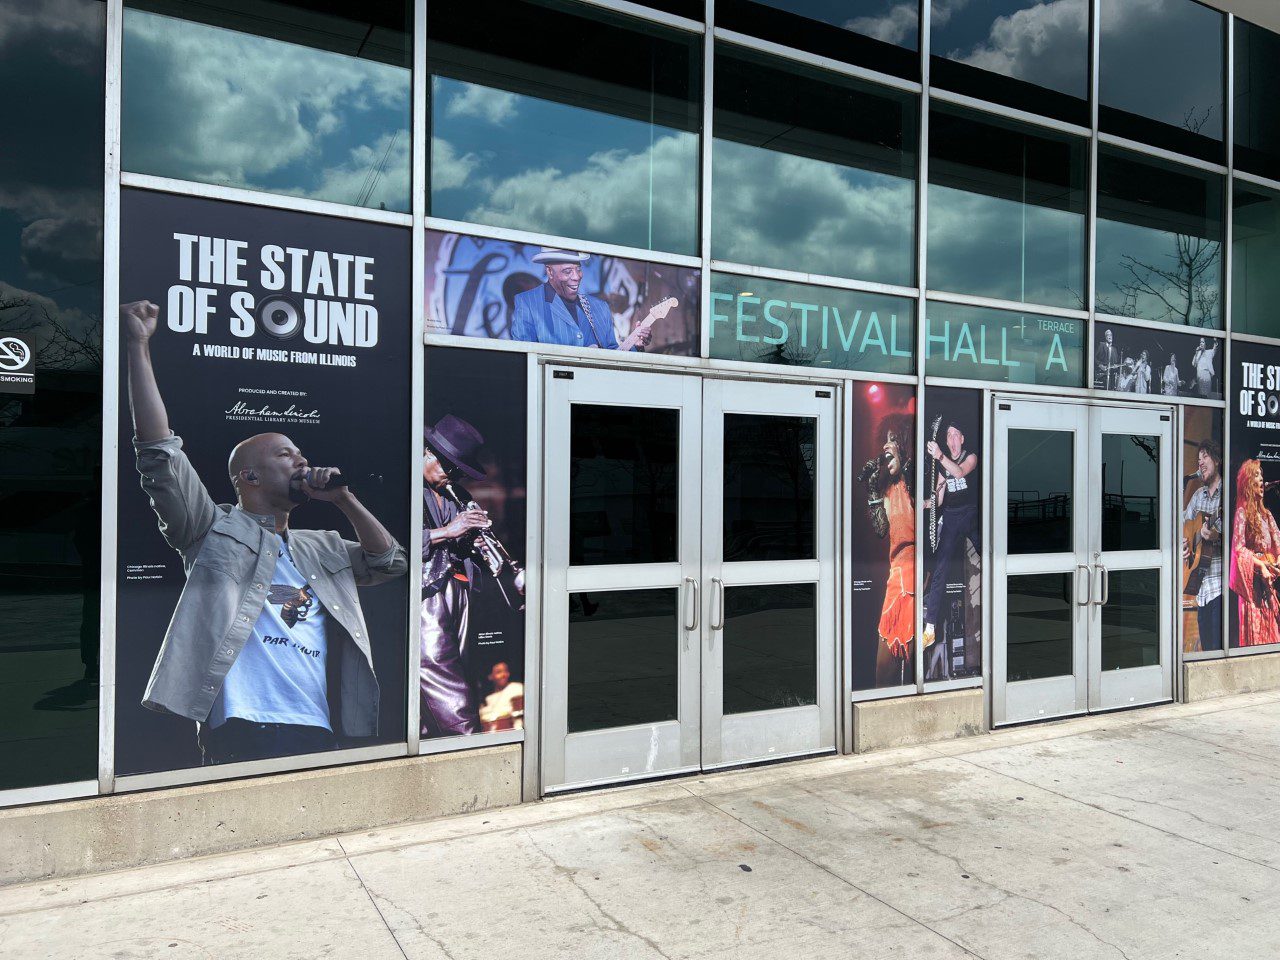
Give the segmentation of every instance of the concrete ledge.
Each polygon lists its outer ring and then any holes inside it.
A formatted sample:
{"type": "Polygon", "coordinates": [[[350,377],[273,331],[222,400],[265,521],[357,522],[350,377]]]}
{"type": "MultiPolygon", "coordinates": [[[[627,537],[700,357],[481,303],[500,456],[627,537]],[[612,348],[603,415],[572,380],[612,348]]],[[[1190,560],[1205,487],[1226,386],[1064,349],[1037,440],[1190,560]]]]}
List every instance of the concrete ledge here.
{"type": "Polygon", "coordinates": [[[854,704],[854,753],[961,738],[984,733],[983,690],[971,689],[864,702],[854,704]]]}
{"type": "Polygon", "coordinates": [[[1183,693],[1185,703],[1239,694],[1280,689],[1280,653],[1268,653],[1189,662],[1184,663],[1183,693]]]}
{"type": "Polygon", "coordinates": [[[0,811],[0,885],[133,867],[152,863],[301,840],[519,803],[521,799],[521,744],[336,767],[147,792],[116,795],[0,811]]]}

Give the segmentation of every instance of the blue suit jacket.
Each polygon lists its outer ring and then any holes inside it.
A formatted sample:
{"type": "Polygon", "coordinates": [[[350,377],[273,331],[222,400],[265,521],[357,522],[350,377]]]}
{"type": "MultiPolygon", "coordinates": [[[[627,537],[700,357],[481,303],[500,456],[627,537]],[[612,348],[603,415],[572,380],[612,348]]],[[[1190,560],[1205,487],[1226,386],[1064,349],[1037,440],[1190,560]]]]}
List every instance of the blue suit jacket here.
{"type": "MultiPolygon", "coordinates": [[[[511,326],[511,339],[519,341],[617,349],[618,343],[614,332],[612,314],[607,304],[601,299],[583,294],[590,303],[595,330],[601,340],[599,344],[590,341],[590,335],[584,338],[577,319],[571,314],[561,298],[545,283],[536,288],[517,295],[514,299],[514,308],[511,326]]],[[[580,304],[575,311],[582,316],[580,304]]]]}

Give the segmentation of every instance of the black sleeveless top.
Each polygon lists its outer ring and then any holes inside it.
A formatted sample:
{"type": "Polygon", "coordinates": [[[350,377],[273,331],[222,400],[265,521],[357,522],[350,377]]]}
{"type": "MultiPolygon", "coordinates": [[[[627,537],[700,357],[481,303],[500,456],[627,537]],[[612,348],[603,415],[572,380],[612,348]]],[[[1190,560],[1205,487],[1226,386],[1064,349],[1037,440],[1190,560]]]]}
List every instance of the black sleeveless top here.
{"type": "MultiPolygon", "coordinates": [[[[976,505],[979,501],[979,485],[980,463],[966,476],[958,478],[952,476],[939,464],[939,470],[946,482],[946,490],[943,502],[943,508],[958,507],[976,505]]],[[[965,449],[954,462],[961,464],[971,453],[965,449]]]]}

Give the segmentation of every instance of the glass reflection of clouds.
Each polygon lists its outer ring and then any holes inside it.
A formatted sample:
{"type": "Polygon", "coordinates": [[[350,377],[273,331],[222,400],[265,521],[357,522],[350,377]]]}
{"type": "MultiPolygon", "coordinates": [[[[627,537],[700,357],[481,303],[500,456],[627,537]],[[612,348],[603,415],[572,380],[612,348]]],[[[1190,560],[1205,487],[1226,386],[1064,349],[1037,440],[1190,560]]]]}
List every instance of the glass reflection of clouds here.
{"type": "Polygon", "coordinates": [[[432,77],[433,129],[431,159],[431,212],[432,216],[650,249],[694,254],[697,248],[698,134],[583,106],[529,96],[438,75],[432,77]]]}
{"type": "Polygon", "coordinates": [[[410,210],[410,70],[406,67],[129,8],[124,19],[122,163],[128,171],[400,211],[410,210]]]}

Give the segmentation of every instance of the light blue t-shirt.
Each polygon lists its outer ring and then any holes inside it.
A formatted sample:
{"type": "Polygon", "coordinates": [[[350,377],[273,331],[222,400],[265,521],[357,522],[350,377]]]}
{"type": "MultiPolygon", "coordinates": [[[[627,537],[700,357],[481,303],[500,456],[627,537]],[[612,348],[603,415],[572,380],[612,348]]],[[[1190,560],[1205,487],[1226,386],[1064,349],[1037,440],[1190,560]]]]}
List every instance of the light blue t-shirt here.
{"type": "Polygon", "coordinates": [[[222,688],[214,702],[208,722],[215,729],[232,716],[257,723],[297,724],[331,729],[327,699],[326,634],[327,616],[321,603],[294,565],[287,544],[277,537],[278,558],[267,600],[242,650],[228,672],[222,688]]]}

